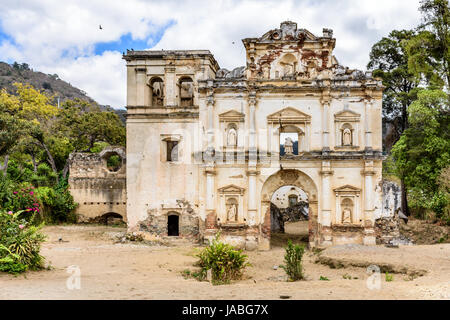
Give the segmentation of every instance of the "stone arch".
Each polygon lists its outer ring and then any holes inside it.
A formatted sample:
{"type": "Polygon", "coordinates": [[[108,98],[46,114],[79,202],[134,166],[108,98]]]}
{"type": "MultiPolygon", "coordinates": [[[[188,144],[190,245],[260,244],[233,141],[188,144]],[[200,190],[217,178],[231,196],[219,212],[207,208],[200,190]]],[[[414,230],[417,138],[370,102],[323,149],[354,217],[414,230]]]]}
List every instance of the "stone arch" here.
{"type": "Polygon", "coordinates": [[[110,225],[120,224],[124,223],[124,220],[122,215],[116,212],[111,211],[105,213],[99,217],[97,218],[97,222],[101,224],[110,225]]]}
{"type": "Polygon", "coordinates": [[[150,88],[150,106],[155,107],[162,107],[164,104],[164,82],[162,78],[157,76],[156,76],[149,79],[148,84],[150,88]]]}
{"type": "Polygon", "coordinates": [[[267,178],[263,185],[261,192],[261,211],[263,220],[262,223],[261,233],[262,241],[260,242],[270,243],[271,229],[271,222],[270,203],[273,193],[283,186],[290,185],[301,188],[307,195],[309,204],[309,246],[315,246],[319,244],[318,229],[318,190],[316,185],[312,178],[300,170],[294,169],[283,169],[285,170],[280,170],[267,178]]]}
{"type": "Polygon", "coordinates": [[[178,92],[180,106],[183,107],[188,107],[193,106],[194,102],[194,83],[191,77],[187,76],[183,76],[179,78],[178,82],[179,94],[178,92]]]}

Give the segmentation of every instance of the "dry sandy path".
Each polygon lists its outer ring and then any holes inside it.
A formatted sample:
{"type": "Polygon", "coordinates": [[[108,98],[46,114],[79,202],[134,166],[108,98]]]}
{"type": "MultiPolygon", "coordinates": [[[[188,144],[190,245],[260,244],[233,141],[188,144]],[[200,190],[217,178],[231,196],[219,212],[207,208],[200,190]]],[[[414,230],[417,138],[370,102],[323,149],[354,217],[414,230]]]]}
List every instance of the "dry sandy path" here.
{"type": "Polygon", "coordinates": [[[365,282],[369,276],[364,268],[351,267],[343,269],[332,269],[325,265],[313,263],[318,257],[309,251],[305,258],[304,267],[307,280],[293,283],[283,281],[284,271],[280,268],[274,271],[274,267],[282,263],[284,252],[283,248],[275,248],[268,252],[248,252],[249,258],[253,266],[247,270],[245,279],[229,285],[213,286],[207,282],[199,282],[193,279],[184,279],[181,275],[181,271],[193,268],[192,264],[196,261],[195,254],[201,248],[193,246],[173,247],[144,245],[137,243],[114,243],[112,235],[125,231],[120,228],[93,226],[54,226],[43,228],[49,239],[43,246],[42,253],[51,264],[53,269],[16,276],[0,274],[0,299],[250,299],[279,299],[281,295],[291,296],[291,299],[450,299],[450,244],[427,246],[403,247],[397,249],[390,249],[382,247],[363,248],[359,247],[339,247],[328,249],[321,254],[340,258],[366,260],[394,263],[403,263],[422,268],[428,271],[425,276],[408,281],[407,276],[400,274],[394,274],[394,281],[387,282],[382,274],[381,290],[369,290],[365,282]],[[81,290],[69,290],[66,285],[69,274],[66,269],[72,265],[80,266],[81,274],[81,290]],[[358,278],[350,280],[342,279],[345,274],[358,278]],[[331,281],[319,281],[320,276],[326,277],[331,281]],[[58,242],[60,235],[68,242],[58,242]]]}

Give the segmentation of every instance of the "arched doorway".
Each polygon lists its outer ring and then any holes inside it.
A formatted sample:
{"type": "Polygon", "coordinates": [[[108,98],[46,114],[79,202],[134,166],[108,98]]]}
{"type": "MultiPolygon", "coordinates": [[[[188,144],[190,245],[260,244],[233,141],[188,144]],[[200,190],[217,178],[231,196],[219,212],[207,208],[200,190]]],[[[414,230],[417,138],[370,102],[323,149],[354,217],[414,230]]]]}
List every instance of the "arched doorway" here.
{"type": "Polygon", "coordinates": [[[291,240],[295,243],[309,243],[309,206],[308,197],[305,191],[298,187],[291,185],[281,187],[274,192],[271,198],[271,203],[270,207],[271,213],[271,246],[279,246],[283,247],[287,245],[287,241],[291,240]]]}
{"type": "Polygon", "coordinates": [[[263,185],[261,193],[261,211],[263,215],[263,222],[261,230],[261,235],[260,244],[262,248],[269,248],[272,230],[272,224],[271,205],[273,196],[281,187],[288,187],[301,189],[306,195],[308,202],[308,235],[307,237],[309,246],[313,246],[317,245],[319,240],[317,236],[318,232],[318,197],[316,184],[314,182],[308,175],[301,171],[296,169],[283,169],[270,176],[263,185]]]}
{"type": "Polygon", "coordinates": [[[106,213],[96,219],[98,223],[108,225],[124,225],[125,223],[123,220],[123,216],[115,212],[109,212],[107,213],[106,213]]]}
{"type": "Polygon", "coordinates": [[[168,231],[168,236],[179,236],[179,216],[175,214],[170,214],[168,217],[167,229],[168,231]]]}

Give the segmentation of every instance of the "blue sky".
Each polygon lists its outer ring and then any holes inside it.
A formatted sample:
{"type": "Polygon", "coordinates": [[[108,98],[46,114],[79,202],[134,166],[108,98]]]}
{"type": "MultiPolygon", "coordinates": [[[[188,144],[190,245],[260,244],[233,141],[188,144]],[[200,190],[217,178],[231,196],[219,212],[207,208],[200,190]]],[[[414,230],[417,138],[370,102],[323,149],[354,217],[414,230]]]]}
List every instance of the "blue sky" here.
{"type": "Polygon", "coordinates": [[[0,0],[0,61],[27,63],[34,69],[51,74],[57,74],[64,80],[85,91],[98,102],[120,108],[126,105],[126,87],[125,64],[121,54],[128,49],[140,50],[147,49],[209,49],[223,68],[231,69],[245,64],[245,51],[240,40],[247,37],[259,37],[269,30],[279,27],[280,21],[289,20],[297,22],[299,27],[320,35],[324,27],[333,29],[337,42],[334,53],[340,63],[353,68],[365,69],[371,46],[394,29],[412,28],[420,22],[420,16],[418,10],[419,0],[341,0],[337,1],[325,0],[264,0],[218,0],[214,1],[190,0],[181,1],[171,0],[130,0],[126,1],[112,0],[47,0],[43,1],[27,0],[0,0]]]}
{"type": "Polygon", "coordinates": [[[172,20],[162,26],[157,28],[156,31],[149,34],[143,39],[134,39],[131,32],[125,34],[121,36],[118,40],[106,42],[99,42],[95,44],[95,48],[94,53],[97,55],[101,55],[105,51],[111,51],[126,52],[127,49],[140,50],[150,49],[159,43],[167,29],[171,27],[176,24],[176,21],[172,20]]]}

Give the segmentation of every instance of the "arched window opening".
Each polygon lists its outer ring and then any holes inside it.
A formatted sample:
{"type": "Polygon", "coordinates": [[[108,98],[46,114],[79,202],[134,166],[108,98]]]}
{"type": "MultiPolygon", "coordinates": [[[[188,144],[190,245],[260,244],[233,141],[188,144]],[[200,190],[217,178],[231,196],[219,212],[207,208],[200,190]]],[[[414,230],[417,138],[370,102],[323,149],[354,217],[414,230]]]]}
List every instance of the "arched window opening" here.
{"type": "Polygon", "coordinates": [[[193,82],[191,78],[185,77],[180,79],[179,84],[179,88],[180,106],[185,107],[193,106],[193,96],[194,98],[193,82]]]}
{"type": "Polygon", "coordinates": [[[162,79],[158,77],[155,78],[153,78],[150,82],[150,84],[151,106],[155,107],[157,106],[162,107],[164,104],[164,84],[162,79]]]}
{"type": "Polygon", "coordinates": [[[168,216],[168,222],[167,226],[168,232],[168,236],[179,236],[179,216],[175,214],[172,214],[168,216]]]}
{"type": "Polygon", "coordinates": [[[281,77],[284,78],[294,77],[297,71],[297,60],[295,56],[291,54],[287,53],[289,54],[284,55],[282,59],[280,60],[279,64],[279,68],[281,73],[281,77]]]}
{"type": "Polygon", "coordinates": [[[168,162],[178,161],[178,143],[180,142],[176,141],[175,141],[170,140],[166,141],[167,146],[167,150],[166,159],[168,162]]]}
{"type": "Polygon", "coordinates": [[[298,128],[294,126],[287,126],[282,128],[280,134],[280,156],[287,156],[298,155],[301,148],[301,139],[303,132],[298,128]]]}

